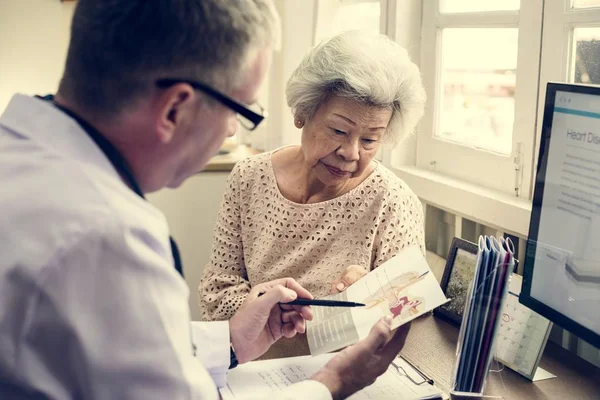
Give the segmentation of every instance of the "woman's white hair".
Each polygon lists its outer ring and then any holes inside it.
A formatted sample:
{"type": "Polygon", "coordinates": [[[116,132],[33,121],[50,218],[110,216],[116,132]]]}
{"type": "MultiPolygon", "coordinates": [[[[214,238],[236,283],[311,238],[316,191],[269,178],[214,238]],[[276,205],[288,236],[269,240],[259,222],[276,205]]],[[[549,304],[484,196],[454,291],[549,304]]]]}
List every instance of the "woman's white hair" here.
{"type": "Polygon", "coordinates": [[[286,93],[287,103],[296,119],[310,120],[330,95],[345,97],[374,107],[390,107],[393,112],[384,137],[384,141],[395,145],[414,131],[415,126],[423,115],[426,96],[418,67],[411,61],[405,49],[384,35],[355,31],[347,31],[317,45],[304,58],[287,82],[286,93]]]}

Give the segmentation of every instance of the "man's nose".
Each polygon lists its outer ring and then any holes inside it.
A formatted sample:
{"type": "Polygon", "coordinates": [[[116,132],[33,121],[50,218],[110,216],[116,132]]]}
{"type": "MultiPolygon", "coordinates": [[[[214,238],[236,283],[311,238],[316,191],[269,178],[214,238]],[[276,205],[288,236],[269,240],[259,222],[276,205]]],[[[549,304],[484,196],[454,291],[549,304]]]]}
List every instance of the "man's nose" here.
{"type": "Polygon", "coordinates": [[[229,124],[228,131],[228,137],[232,137],[233,136],[238,132],[240,124],[237,118],[232,118],[229,124]]]}

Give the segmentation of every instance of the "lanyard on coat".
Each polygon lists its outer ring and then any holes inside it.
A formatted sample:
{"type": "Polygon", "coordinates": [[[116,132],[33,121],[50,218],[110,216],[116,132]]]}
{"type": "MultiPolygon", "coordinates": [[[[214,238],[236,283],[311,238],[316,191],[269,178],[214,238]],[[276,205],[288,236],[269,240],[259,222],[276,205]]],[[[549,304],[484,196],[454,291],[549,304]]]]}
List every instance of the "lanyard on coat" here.
{"type": "MultiPolygon", "coordinates": [[[[70,110],[58,104],[53,101],[54,95],[48,95],[43,97],[35,96],[41,99],[52,102],[54,106],[76,121],[80,126],[96,144],[109,160],[113,166],[127,182],[133,191],[144,200],[146,199],[134,175],[126,161],[116,148],[95,128],[82,118],[70,110]]],[[[177,246],[173,238],[169,235],[170,244],[175,268],[183,277],[183,269],[179,251],[177,246]]]]}

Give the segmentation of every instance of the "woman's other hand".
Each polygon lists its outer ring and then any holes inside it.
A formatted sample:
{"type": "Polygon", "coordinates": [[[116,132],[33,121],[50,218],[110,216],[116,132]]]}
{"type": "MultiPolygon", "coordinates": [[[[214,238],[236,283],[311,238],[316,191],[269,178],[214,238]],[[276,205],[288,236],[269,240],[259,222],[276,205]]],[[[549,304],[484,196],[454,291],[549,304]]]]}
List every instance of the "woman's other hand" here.
{"type": "Polygon", "coordinates": [[[332,283],[330,293],[334,294],[342,292],[357,281],[364,276],[368,274],[369,271],[362,266],[358,265],[349,265],[346,269],[342,275],[336,280],[332,283]]]}

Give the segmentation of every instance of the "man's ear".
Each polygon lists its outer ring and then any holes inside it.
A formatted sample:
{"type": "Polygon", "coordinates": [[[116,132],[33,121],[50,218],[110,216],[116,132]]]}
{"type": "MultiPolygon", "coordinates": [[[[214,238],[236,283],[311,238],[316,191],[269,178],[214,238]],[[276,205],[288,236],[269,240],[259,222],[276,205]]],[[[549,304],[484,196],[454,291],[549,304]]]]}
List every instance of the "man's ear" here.
{"type": "Polygon", "coordinates": [[[169,143],[174,137],[177,126],[181,124],[185,116],[190,114],[191,110],[190,106],[194,98],[194,90],[188,85],[183,83],[174,85],[165,90],[160,94],[156,105],[158,113],[156,122],[158,139],[163,144],[169,143]]]}

